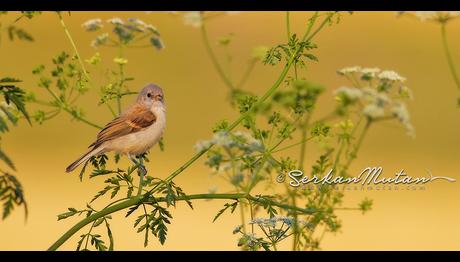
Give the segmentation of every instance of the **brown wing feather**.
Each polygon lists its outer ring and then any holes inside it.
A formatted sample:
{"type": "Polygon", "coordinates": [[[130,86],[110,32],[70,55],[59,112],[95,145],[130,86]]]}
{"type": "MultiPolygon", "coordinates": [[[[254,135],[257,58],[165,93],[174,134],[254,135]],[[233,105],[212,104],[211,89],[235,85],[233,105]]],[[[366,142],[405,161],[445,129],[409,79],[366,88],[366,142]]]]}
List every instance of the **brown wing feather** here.
{"type": "Polygon", "coordinates": [[[103,143],[110,140],[126,135],[137,132],[152,125],[156,120],[156,116],[149,110],[144,107],[134,106],[128,111],[122,115],[116,118],[107,124],[99,133],[95,142],[88,147],[93,147],[95,148],[99,146],[103,143]]]}

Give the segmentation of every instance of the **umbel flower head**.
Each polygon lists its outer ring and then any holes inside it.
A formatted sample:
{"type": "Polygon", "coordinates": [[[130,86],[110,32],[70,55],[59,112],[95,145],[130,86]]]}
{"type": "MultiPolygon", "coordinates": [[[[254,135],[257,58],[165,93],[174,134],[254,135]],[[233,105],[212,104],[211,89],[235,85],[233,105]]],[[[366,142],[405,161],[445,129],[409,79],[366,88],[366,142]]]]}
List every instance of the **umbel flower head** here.
{"type": "Polygon", "coordinates": [[[413,12],[398,12],[398,16],[404,15],[409,16],[411,16],[417,18],[421,21],[423,22],[428,21],[432,22],[445,23],[452,20],[453,19],[460,17],[460,11],[417,11],[413,12]]]}
{"type": "Polygon", "coordinates": [[[405,84],[406,78],[391,70],[382,70],[378,68],[365,68],[357,66],[343,68],[338,70],[338,74],[347,78],[353,86],[344,86],[335,90],[336,99],[339,103],[338,112],[344,114],[352,107],[357,107],[361,112],[365,116],[371,120],[390,119],[397,119],[403,125],[410,136],[415,136],[414,129],[410,121],[410,117],[404,99],[412,99],[412,94],[409,88],[405,84]]]}
{"type": "Polygon", "coordinates": [[[240,11],[220,11],[216,12],[192,11],[183,12],[173,11],[168,11],[167,13],[174,15],[182,15],[182,18],[185,25],[193,27],[198,28],[202,26],[203,22],[207,17],[208,15],[210,16],[225,15],[234,15],[240,13],[240,11]]]}
{"type": "MultiPolygon", "coordinates": [[[[95,48],[102,46],[109,46],[109,41],[111,44],[115,43],[122,44],[129,47],[129,45],[138,39],[142,39],[144,38],[149,39],[150,44],[157,49],[161,49],[164,48],[163,42],[160,38],[160,34],[154,26],[136,18],[130,18],[125,21],[119,17],[115,17],[105,21],[107,25],[113,28],[111,32],[115,34],[115,39],[111,39],[109,33],[103,33],[90,43],[95,48]]],[[[101,19],[97,18],[95,19],[91,19],[82,24],[86,31],[93,32],[101,30],[104,26],[101,19]]]]}

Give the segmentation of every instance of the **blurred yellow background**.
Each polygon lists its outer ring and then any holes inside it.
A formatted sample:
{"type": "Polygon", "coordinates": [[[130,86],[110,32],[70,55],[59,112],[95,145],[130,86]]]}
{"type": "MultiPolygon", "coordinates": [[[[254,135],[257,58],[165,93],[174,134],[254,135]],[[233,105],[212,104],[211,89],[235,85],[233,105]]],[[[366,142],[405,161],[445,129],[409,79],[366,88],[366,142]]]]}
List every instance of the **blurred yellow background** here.
{"type": "MultiPolygon", "coordinates": [[[[415,100],[407,104],[417,133],[416,140],[406,136],[403,128],[395,122],[382,124],[372,128],[351,170],[357,172],[368,166],[383,166],[385,175],[389,176],[403,168],[411,176],[426,176],[425,169],[429,169],[433,174],[457,178],[460,170],[460,110],[455,106],[459,94],[449,73],[441,44],[439,25],[407,18],[396,18],[395,12],[356,12],[352,15],[344,15],[341,22],[322,31],[315,40],[319,48],[313,52],[319,59],[319,63],[311,63],[305,76],[311,81],[323,84],[328,88],[321,101],[318,115],[323,115],[332,109],[334,89],[347,83],[335,73],[337,69],[347,66],[359,65],[394,70],[407,78],[407,84],[413,91],[415,100]]],[[[222,119],[234,120],[237,115],[226,102],[227,90],[215,71],[202,43],[199,29],[184,25],[182,18],[159,12],[72,12],[71,16],[63,15],[83,58],[89,58],[97,51],[89,45],[97,34],[85,32],[81,24],[91,18],[109,19],[116,16],[124,19],[136,17],[156,26],[161,33],[166,48],[159,52],[153,49],[132,49],[124,53],[128,59],[127,74],[136,78],[130,84],[131,90],[138,90],[147,82],[157,83],[164,88],[168,110],[168,124],[165,135],[166,150],[162,153],[155,147],[151,152],[151,162],[147,167],[154,176],[165,177],[194,154],[193,146],[197,140],[210,138],[213,124],[222,119]]],[[[29,220],[24,224],[23,210],[18,209],[5,221],[0,222],[0,250],[44,250],[76,222],[77,217],[57,222],[57,216],[69,207],[82,208],[102,186],[102,179],[96,179],[79,181],[77,172],[70,174],[64,172],[65,167],[83,152],[96,135],[96,129],[70,119],[69,115],[63,114],[43,125],[29,126],[24,122],[2,137],[2,147],[14,161],[18,170],[17,175],[24,187],[29,206],[29,220]]],[[[345,206],[354,206],[365,196],[375,200],[373,210],[365,215],[352,211],[338,211],[344,225],[339,234],[327,234],[321,246],[325,250],[458,250],[460,246],[458,220],[460,213],[460,182],[450,183],[438,181],[428,185],[425,191],[349,191],[345,198],[345,206]]],[[[172,212],[174,216],[164,247],[154,239],[147,248],[143,249],[143,236],[133,229],[134,218],[123,219],[124,212],[115,215],[112,224],[116,250],[237,250],[237,238],[231,231],[240,223],[238,214],[225,214],[213,224],[212,219],[225,201],[195,201],[195,209],[191,210],[182,203],[172,212]]],[[[73,53],[55,14],[47,12],[30,21],[23,19],[17,24],[35,36],[35,43],[7,41],[5,34],[0,46],[0,76],[10,76],[23,79],[22,87],[44,96],[36,85],[37,79],[30,71],[38,64],[50,65],[50,60],[62,50],[73,53]]],[[[234,33],[234,39],[229,49],[233,56],[232,76],[242,76],[253,47],[260,45],[271,46],[285,40],[285,12],[242,12],[212,20],[208,27],[210,37],[219,57],[224,58],[224,52],[214,44],[219,37],[234,33]]],[[[203,164],[204,157],[175,180],[188,193],[203,193],[215,184],[223,191],[223,181],[209,175],[209,171],[203,164]]],[[[282,68],[258,64],[245,88],[261,95],[275,80],[282,68]]],[[[80,103],[86,110],[87,118],[102,125],[112,119],[104,106],[97,106],[98,97],[96,92],[90,91],[80,103]]],[[[448,24],[449,43],[456,61],[460,64],[460,18],[448,24]]],[[[292,12],[292,31],[303,33],[309,12],[292,12]]],[[[101,47],[100,52],[105,65],[111,66],[116,50],[101,47]]],[[[61,249],[74,249],[81,231],[68,241],[61,249]]],[[[92,76],[98,84],[102,84],[102,78],[92,69],[92,76]]],[[[11,21],[17,17],[13,12],[1,21],[11,21]]]]}

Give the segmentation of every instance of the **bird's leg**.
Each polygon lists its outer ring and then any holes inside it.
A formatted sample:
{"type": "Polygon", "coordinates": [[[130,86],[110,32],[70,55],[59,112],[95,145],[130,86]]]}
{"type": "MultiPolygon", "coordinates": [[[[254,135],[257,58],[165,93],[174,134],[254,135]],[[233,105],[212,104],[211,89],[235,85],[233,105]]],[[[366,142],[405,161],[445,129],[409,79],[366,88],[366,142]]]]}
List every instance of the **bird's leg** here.
{"type": "Polygon", "coordinates": [[[137,156],[135,157],[131,156],[131,154],[127,153],[128,158],[134,165],[138,166],[138,170],[144,174],[145,175],[147,174],[147,170],[143,164],[141,159],[139,162],[137,159],[138,158],[137,156]]]}
{"type": "Polygon", "coordinates": [[[142,173],[143,171],[144,177],[147,173],[147,170],[144,165],[143,162],[143,160],[139,155],[135,157],[138,159],[139,159],[139,167],[141,171],[142,173]]]}

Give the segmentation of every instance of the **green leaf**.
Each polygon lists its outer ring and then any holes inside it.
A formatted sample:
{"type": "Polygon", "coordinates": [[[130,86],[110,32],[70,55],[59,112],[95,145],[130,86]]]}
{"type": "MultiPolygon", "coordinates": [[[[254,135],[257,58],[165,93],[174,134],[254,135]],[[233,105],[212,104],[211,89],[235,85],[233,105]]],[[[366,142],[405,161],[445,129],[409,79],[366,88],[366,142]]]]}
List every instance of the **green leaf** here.
{"type": "Polygon", "coordinates": [[[106,219],[105,221],[106,223],[107,234],[109,238],[109,242],[110,241],[108,250],[111,251],[115,250],[114,249],[114,240],[112,232],[110,228],[110,226],[106,219]]]}
{"type": "Polygon", "coordinates": [[[58,215],[58,221],[61,220],[65,219],[74,215],[78,213],[78,211],[77,210],[73,208],[68,208],[69,212],[66,212],[58,215]]]}
{"type": "Polygon", "coordinates": [[[93,198],[90,202],[91,203],[93,202],[100,197],[104,195],[111,189],[112,189],[112,186],[106,186],[106,187],[98,192],[93,198]]]}
{"type": "Polygon", "coordinates": [[[0,79],[0,83],[17,83],[22,82],[22,80],[10,77],[5,77],[0,79]]]}
{"type": "Polygon", "coordinates": [[[11,159],[1,150],[1,147],[0,150],[0,159],[4,161],[11,169],[16,170],[15,166],[11,159]]]}
{"type": "Polygon", "coordinates": [[[2,111],[3,111],[10,121],[12,123],[15,125],[16,125],[18,120],[17,117],[12,114],[8,109],[3,106],[0,105],[1,112],[2,111]]]}
{"type": "Polygon", "coordinates": [[[219,211],[214,218],[213,221],[214,223],[227,209],[231,208],[231,213],[233,213],[237,206],[238,202],[239,201],[234,201],[236,202],[229,204],[231,203],[227,203],[223,206],[225,207],[219,211]]]}

